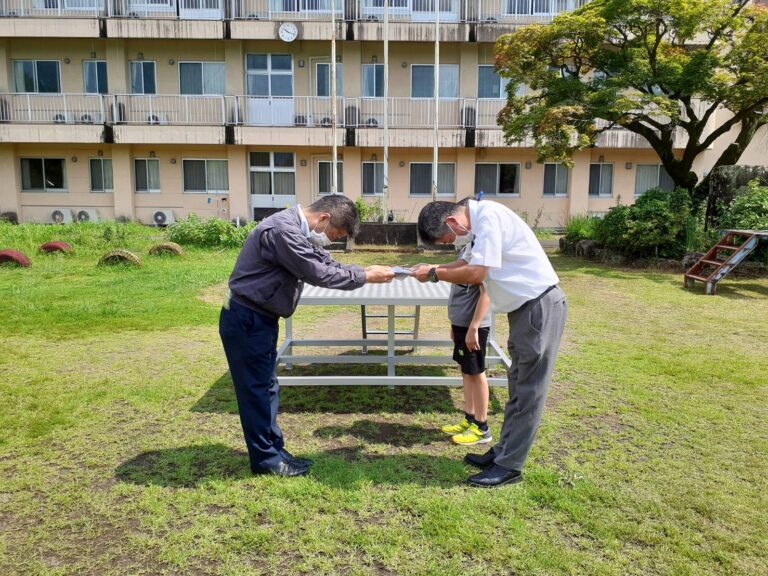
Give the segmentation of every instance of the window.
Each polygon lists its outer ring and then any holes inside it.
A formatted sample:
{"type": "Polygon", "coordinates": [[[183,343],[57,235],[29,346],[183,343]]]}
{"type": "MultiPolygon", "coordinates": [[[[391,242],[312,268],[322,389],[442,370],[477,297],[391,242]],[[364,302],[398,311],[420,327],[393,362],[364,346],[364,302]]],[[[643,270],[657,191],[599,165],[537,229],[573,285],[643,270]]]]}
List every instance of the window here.
{"type": "Polygon", "coordinates": [[[503,78],[496,72],[494,65],[480,65],[478,68],[478,98],[485,99],[501,99],[506,97],[506,89],[510,79],[503,78]]]}
{"type": "Polygon", "coordinates": [[[362,162],[362,195],[384,195],[384,162],[362,162]]]}
{"type": "Polygon", "coordinates": [[[363,97],[376,98],[380,98],[384,96],[384,64],[363,64],[361,77],[362,81],[361,93],[363,97]]]}
{"type": "Polygon", "coordinates": [[[635,192],[636,197],[641,195],[646,191],[653,188],[659,188],[663,190],[671,191],[675,188],[674,183],[665,168],[659,164],[638,164],[636,173],[635,192]]]}
{"type": "MultiPolygon", "coordinates": [[[[432,163],[410,163],[410,194],[416,196],[432,195],[432,163]]],[[[443,195],[455,195],[455,165],[452,163],[438,163],[438,194],[443,195]]]]}
{"type": "Polygon", "coordinates": [[[295,195],[295,159],[293,153],[281,152],[251,152],[249,156],[249,162],[251,194],[270,195],[295,195]]]}
{"type": "Polygon", "coordinates": [[[22,191],[66,191],[66,179],[65,160],[52,158],[21,158],[21,167],[22,191]]]}
{"type": "Polygon", "coordinates": [[[288,97],[293,96],[293,79],[292,58],[291,54],[247,54],[246,59],[246,89],[248,95],[265,97],[280,96],[288,97]]]}
{"type": "Polygon", "coordinates": [[[510,164],[476,164],[475,183],[475,192],[476,194],[482,191],[485,195],[519,195],[519,183],[520,165],[515,163],[510,164]]]}
{"type": "MultiPolygon", "coordinates": [[[[411,98],[434,98],[434,65],[412,65],[411,98]]],[[[458,98],[459,88],[459,66],[451,64],[441,64],[439,69],[440,77],[439,97],[447,99],[454,98],[458,98]]]]}
{"type": "MultiPolygon", "coordinates": [[[[318,63],[317,66],[316,82],[317,96],[322,97],[331,97],[330,68],[330,63],[318,63]]],[[[337,62],[336,67],[336,88],[337,96],[341,96],[343,93],[343,64],[337,62]]]]}
{"type": "Polygon", "coordinates": [[[107,192],[113,190],[113,181],[112,160],[107,158],[92,158],[90,161],[90,172],[91,192],[107,192]]]}
{"type": "MultiPolygon", "coordinates": [[[[318,161],[318,193],[322,195],[332,193],[332,168],[331,161],[318,161]]],[[[337,193],[343,193],[344,188],[343,183],[343,162],[337,162],[337,174],[338,178],[337,185],[337,193]]]]}
{"type": "Polygon", "coordinates": [[[229,191],[228,176],[228,160],[221,160],[185,159],[182,161],[183,167],[183,192],[224,193],[229,191]]]}
{"type": "Polygon", "coordinates": [[[185,95],[222,95],[226,93],[225,84],[225,64],[222,62],[183,62],[179,64],[180,86],[180,94],[185,95]]]}
{"type": "Polygon", "coordinates": [[[569,171],[567,167],[561,164],[547,163],[545,165],[543,195],[548,196],[564,197],[567,196],[568,179],[569,171]]]}
{"type": "Polygon", "coordinates": [[[18,60],[13,62],[13,70],[15,86],[15,91],[21,93],[61,93],[60,79],[59,62],[54,60],[18,60]]]}
{"type": "Polygon", "coordinates": [[[135,187],[136,192],[140,192],[151,193],[160,191],[160,168],[159,159],[134,159],[135,187]]]}
{"type": "Polygon", "coordinates": [[[154,61],[130,61],[129,65],[131,88],[131,94],[145,94],[149,95],[156,94],[156,66],[154,61]]]}
{"type": "Polygon", "coordinates": [[[92,94],[108,94],[107,65],[106,61],[89,60],[83,62],[84,70],[84,77],[85,93],[92,94]]]}
{"type": "Polygon", "coordinates": [[[601,197],[612,197],[613,164],[595,163],[590,165],[589,184],[588,196],[601,197]]]}

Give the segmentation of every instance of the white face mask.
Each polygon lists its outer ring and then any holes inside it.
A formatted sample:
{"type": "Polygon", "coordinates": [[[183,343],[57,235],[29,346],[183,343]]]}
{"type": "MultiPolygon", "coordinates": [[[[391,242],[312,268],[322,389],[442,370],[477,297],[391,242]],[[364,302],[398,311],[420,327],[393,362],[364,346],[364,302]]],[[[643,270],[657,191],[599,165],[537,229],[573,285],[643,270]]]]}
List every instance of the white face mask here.
{"type": "Polygon", "coordinates": [[[324,229],[322,232],[316,232],[314,229],[310,231],[310,235],[309,240],[312,244],[318,247],[326,247],[333,243],[332,242],[325,232],[329,224],[328,220],[324,229]]]}
{"type": "Polygon", "coordinates": [[[466,246],[474,240],[474,234],[466,228],[460,225],[463,230],[467,232],[467,234],[460,236],[454,231],[455,238],[453,242],[454,247],[458,250],[460,250],[466,246]]]}

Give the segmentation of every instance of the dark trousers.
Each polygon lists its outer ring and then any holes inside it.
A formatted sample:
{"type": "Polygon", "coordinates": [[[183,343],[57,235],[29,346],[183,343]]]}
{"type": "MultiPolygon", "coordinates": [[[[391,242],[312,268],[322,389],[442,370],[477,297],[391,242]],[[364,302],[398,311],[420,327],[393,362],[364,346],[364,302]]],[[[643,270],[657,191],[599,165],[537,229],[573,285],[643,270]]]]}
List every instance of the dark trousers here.
{"type": "Polygon", "coordinates": [[[278,321],[256,312],[231,300],[229,309],[223,308],[220,315],[219,330],[235,389],[241,423],[250,460],[251,468],[254,472],[273,467],[280,463],[284,442],[282,432],[276,422],[279,404],[279,385],[276,374],[277,342],[279,328],[278,321]]]}
{"type": "Polygon", "coordinates": [[[508,373],[509,399],[505,407],[505,415],[499,442],[494,447],[495,463],[509,469],[521,470],[533,443],[540,423],[566,320],[568,306],[566,297],[559,287],[555,287],[540,297],[530,301],[508,315],[510,333],[508,343],[508,350],[512,363],[508,373]]]}

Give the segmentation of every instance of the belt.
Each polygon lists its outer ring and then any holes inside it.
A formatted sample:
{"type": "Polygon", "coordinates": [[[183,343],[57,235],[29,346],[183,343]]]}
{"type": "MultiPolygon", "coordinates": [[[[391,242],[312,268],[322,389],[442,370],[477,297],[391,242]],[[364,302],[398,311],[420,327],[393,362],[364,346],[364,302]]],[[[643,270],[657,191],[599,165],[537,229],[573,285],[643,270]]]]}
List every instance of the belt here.
{"type": "Polygon", "coordinates": [[[523,307],[536,302],[540,300],[545,296],[551,291],[558,287],[558,285],[552,285],[546,289],[538,296],[537,297],[525,302],[518,310],[522,308],[523,307]]]}

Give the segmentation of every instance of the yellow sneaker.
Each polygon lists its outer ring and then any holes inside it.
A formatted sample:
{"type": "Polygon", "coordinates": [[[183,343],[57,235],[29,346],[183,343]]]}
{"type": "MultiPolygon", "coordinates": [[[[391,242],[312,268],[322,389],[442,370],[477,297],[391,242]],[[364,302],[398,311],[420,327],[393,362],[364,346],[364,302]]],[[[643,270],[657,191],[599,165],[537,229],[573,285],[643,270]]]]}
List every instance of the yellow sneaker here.
{"type": "Polygon", "coordinates": [[[480,430],[476,423],[472,423],[466,430],[461,433],[452,436],[452,441],[460,445],[468,446],[488,443],[492,441],[493,439],[489,429],[485,431],[480,430]]]}
{"type": "Polygon", "coordinates": [[[470,428],[470,424],[466,418],[462,418],[462,420],[457,424],[450,425],[446,425],[441,427],[441,431],[446,434],[453,436],[454,435],[459,434],[470,428]]]}

